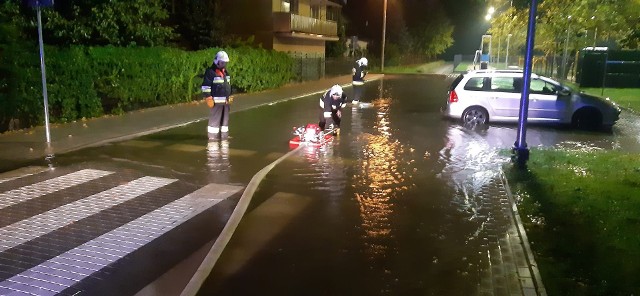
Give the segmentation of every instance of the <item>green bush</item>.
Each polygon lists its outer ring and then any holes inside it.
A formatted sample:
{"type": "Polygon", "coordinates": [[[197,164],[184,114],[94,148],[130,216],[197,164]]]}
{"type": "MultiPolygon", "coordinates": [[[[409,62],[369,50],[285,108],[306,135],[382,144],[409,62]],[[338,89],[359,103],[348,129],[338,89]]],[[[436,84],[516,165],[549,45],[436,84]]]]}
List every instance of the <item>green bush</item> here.
{"type": "Polygon", "coordinates": [[[57,122],[67,122],[82,118],[86,118],[99,116],[103,114],[103,110],[99,99],[96,93],[93,82],[95,78],[90,60],[83,47],[76,47],[61,50],[54,47],[47,47],[46,52],[47,62],[46,66],[47,72],[47,84],[49,104],[49,115],[57,122]]]}
{"type": "Polygon", "coordinates": [[[202,61],[198,61],[197,54],[191,57],[189,53],[174,49],[156,47],[148,48],[95,47],[89,49],[89,56],[92,61],[96,81],[95,86],[98,95],[102,100],[104,110],[109,113],[120,113],[124,111],[188,101],[194,90],[194,77],[199,73],[202,66],[202,61]]]}
{"type": "MultiPolygon", "coordinates": [[[[138,109],[190,101],[198,98],[199,90],[205,68],[211,65],[218,48],[189,52],[171,48],[157,47],[89,47],[76,46],[69,48],[47,47],[45,51],[50,122],[66,122],[108,114],[117,114],[138,109]]],[[[37,44],[15,41],[20,38],[10,36],[11,30],[7,27],[1,31],[7,32],[1,40],[0,95],[0,132],[6,131],[10,119],[19,119],[23,128],[40,124],[44,121],[41,75],[37,44]]],[[[236,92],[252,92],[279,87],[291,81],[293,59],[285,53],[247,47],[226,49],[230,57],[228,67],[232,77],[232,86],[236,92]]]]}
{"type": "Polygon", "coordinates": [[[43,102],[41,89],[40,68],[37,44],[27,42],[20,37],[14,26],[8,25],[0,25],[0,132],[6,131],[14,120],[18,120],[21,126],[30,126],[38,123],[44,121],[43,102]]]}
{"type": "Polygon", "coordinates": [[[279,87],[291,81],[293,77],[293,59],[285,53],[247,47],[242,47],[227,51],[230,56],[230,62],[228,67],[232,75],[232,84],[241,91],[246,92],[252,92],[279,87]]]}

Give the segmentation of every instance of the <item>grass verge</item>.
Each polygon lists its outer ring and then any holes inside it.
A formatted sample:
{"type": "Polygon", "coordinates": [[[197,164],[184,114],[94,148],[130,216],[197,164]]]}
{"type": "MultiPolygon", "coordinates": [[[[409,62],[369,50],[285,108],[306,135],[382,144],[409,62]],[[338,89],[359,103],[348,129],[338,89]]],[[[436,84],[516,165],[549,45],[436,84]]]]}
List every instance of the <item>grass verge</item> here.
{"type": "Polygon", "coordinates": [[[508,167],[505,171],[513,192],[546,288],[549,295],[640,295],[640,234],[640,159],[640,155],[613,151],[562,151],[551,149],[532,149],[527,171],[508,167]]]}
{"type": "Polygon", "coordinates": [[[600,96],[609,97],[615,102],[621,106],[636,111],[640,111],[640,88],[605,88],[603,93],[602,88],[582,88],[581,90],[589,94],[600,96]]]}
{"type": "Polygon", "coordinates": [[[423,64],[413,65],[397,66],[389,67],[385,67],[384,74],[417,74],[434,73],[446,64],[445,61],[440,60],[423,64]]]}

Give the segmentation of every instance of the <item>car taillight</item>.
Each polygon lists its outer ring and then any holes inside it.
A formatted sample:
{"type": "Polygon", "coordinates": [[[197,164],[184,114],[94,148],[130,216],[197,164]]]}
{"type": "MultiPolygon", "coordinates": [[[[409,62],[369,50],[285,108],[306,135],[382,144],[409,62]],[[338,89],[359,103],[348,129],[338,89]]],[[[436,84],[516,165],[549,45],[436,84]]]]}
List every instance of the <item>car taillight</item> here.
{"type": "Polygon", "coordinates": [[[451,90],[449,94],[449,102],[451,103],[458,102],[458,97],[455,91],[453,90],[451,90]]]}

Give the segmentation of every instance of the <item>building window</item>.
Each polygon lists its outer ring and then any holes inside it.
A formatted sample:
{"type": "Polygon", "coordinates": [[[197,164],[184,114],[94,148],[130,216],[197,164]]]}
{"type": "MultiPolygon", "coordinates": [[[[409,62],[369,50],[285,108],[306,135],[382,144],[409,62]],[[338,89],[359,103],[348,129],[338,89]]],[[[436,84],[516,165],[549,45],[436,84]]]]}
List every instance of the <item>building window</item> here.
{"type": "Polygon", "coordinates": [[[296,14],[298,13],[299,4],[299,0],[282,0],[282,11],[296,14]]]}
{"type": "Polygon", "coordinates": [[[311,17],[316,19],[320,19],[320,6],[316,5],[312,5],[311,8],[311,17]]]}
{"type": "Polygon", "coordinates": [[[326,15],[327,20],[334,21],[338,21],[340,13],[340,11],[338,8],[330,6],[328,6],[327,9],[327,17],[326,15]]]}

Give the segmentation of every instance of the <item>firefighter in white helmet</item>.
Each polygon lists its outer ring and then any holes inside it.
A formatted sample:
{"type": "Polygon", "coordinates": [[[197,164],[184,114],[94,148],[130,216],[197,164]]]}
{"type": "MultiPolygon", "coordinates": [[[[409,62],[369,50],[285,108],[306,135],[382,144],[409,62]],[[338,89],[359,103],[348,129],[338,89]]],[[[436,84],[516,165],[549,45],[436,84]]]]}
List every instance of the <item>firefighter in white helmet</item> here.
{"type": "Polygon", "coordinates": [[[226,67],[229,60],[228,54],[224,51],[219,51],[216,55],[211,66],[206,69],[203,81],[201,86],[202,96],[206,101],[210,111],[207,130],[209,139],[216,139],[220,137],[224,138],[228,136],[229,128],[229,122],[230,104],[233,99],[231,96],[231,77],[226,67]]]}
{"type": "Polygon", "coordinates": [[[329,89],[320,99],[320,117],[319,126],[324,131],[328,121],[330,127],[334,128],[337,135],[340,125],[341,119],[341,109],[345,107],[347,98],[341,86],[336,84],[329,89]]]}
{"type": "Polygon", "coordinates": [[[364,86],[364,77],[367,75],[366,68],[368,65],[368,61],[364,56],[356,61],[354,66],[352,69],[352,82],[353,90],[354,94],[352,104],[358,104],[362,97],[364,86]]]}

